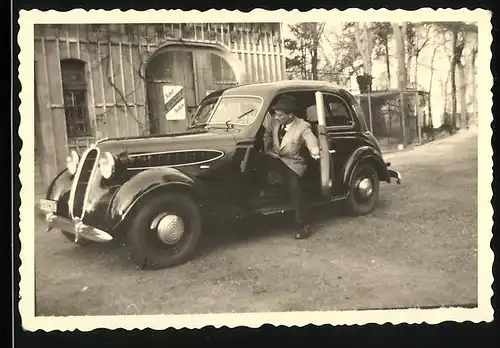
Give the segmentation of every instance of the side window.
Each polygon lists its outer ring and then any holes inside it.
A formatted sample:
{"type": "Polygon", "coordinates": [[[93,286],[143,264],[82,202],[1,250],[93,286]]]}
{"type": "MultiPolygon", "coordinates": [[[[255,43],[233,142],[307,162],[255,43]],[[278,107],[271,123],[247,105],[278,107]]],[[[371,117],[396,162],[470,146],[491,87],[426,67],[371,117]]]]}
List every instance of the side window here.
{"type": "Polygon", "coordinates": [[[335,95],[329,94],[325,94],[324,97],[325,106],[325,110],[326,126],[352,126],[354,123],[352,118],[351,113],[343,99],[335,95]]]}

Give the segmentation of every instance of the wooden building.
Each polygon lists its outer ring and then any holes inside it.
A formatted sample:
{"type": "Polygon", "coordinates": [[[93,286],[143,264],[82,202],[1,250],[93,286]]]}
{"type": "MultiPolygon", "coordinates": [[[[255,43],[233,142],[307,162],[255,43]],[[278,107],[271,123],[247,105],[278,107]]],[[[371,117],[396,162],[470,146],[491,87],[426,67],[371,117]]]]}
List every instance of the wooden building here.
{"type": "Polygon", "coordinates": [[[65,159],[70,149],[86,147],[98,139],[108,137],[144,135],[180,131],[190,123],[190,115],[203,97],[214,90],[241,83],[284,80],[285,74],[283,45],[279,23],[186,23],[180,24],[122,24],[34,25],[35,109],[36,154],[45,185],[65,164],[65,159]]]}

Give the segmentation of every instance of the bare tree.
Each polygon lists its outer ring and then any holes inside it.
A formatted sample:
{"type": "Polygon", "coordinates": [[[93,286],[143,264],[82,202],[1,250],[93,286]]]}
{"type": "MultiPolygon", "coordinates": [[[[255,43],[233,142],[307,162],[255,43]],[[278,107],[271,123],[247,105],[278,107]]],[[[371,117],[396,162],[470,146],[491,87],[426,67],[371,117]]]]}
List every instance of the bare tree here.
{"type": "Polygon", "coordinates": [[[466,105],[465,98],[467,86],[466,85],[465,75],[463,59],[463,53],[466,43],[467,35],[471,33],[477,33],[477,26],[473,24],[469,24],[464,22],[444,22],[437,24],[444,36],[449,32],[451,35],[451,46],[450,69],[452,107],[451,118],[451,125],[454,129],[458,126],[466,126],[466,105]],[[457,90],[456,75],[458,69],[460,88],[459,89],[461,104],[461,115],[460,119],[457,119],[457,90]]]}
{"type": "Polygon", "coordinates": [[[391,23],[387,22],[373,22],[372,26],[374,34],[374,52],[375,58],[384,57],[386,67],[387,81],[386,88],[390,90],[391,84],[391,67],[389,49],[389,39],[392,34],[392,28],[391,23]]]}
{"type": "MultiPolygon", "coordinates": [[[[433,50],[432,57],[431,56],[430,70],[429,87],[428,89],[429,95],[432,95],[433,80],[434,74],[434,65],[435,59],[437,52],[442,46],[443,45],[436,45],[433,50]]],[[[432,106],[430,101],[428,104],[428,112],[430,120],[432,126],[432,106]]]]}
{"type": "Polygon", "coordinates": [[[345,84],[353,75],[358,75],[363,65],[361,57],[353,39],[347,35],[335,33],[330,33],[326,32],[322,37],[324,44],[329,47],[328,51],[334,53],[326,59],[325,69],[330,70],[330,74],[338,75],[345,84]]]}
{"type": "Polygon", "coordinates": [[[287,58],[286,64],[287,68],[291,74],[295,74],[299,72],[302,79],[309,79],[318,80],[318,66],[320,62],[319,56],[320,42],[324,29],[325,24],[317,22],[310,22],[308,23],[301,23],[289,26],[290,30],[294,37],[295,38],[285,40],[285,48],[290,51],[293,55],[291,58],[287,58]]]}
{"type": "Polygon", "coordinates": [[[414,33],[413,35],[413,39],[409,48],[408,49],[408,59],[411,61],[412,58],[414,58],[414,76],[415,88],[418,88],[417,84],[418,70],[418,59],[422,51],[427,45],[432,37],[431,33],[432,25],[424,23],[417,23],[412,25],[411,29],[414,33]]]}
{"type": "Polygon", "coordinates": [[[363,59],[363,63],[364,73],[372,77],[372,54],[374,46],[374,35],[372,30],[367,23],[356,23],[355,26],[354,37],[357,48],[363,59]]]}

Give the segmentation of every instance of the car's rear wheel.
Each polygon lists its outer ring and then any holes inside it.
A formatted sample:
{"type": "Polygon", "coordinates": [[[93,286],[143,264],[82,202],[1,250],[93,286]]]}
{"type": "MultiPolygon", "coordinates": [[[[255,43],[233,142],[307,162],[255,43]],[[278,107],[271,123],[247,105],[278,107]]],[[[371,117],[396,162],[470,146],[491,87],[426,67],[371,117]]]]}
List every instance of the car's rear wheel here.
{"type": "Polygon", "coordinates": [[[134,215],[128,230],[127,237],[133,260],[141,268],[161,269],[178,265],[187,261],[192,257],[201,235],[202,217],[198,205],[187,195],[179,192],[157,195],[145,201],[134,215]]]}
{"type": "Polygon", "coordinates": [[[361,163],[354,171],[352,180],[350,184],[350,189],[348,199],[348,204],[350,212],[355,215],[364,215],[373,211],[377,204],[379,193],[379,180],[377,172],[373,165],[369,163],[361,163]]]}

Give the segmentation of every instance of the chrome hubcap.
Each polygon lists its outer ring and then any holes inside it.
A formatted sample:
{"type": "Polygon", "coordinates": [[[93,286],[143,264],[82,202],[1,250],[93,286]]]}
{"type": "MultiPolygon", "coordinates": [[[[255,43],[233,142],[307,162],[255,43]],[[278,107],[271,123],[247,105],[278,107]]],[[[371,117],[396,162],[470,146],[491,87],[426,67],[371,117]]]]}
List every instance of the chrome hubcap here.
{"type": "Polygon", "coordinates": [[[174,214],[163,214],[155,218],[151,226],[151,230],[155,231],[162,242],[169,245],[176,244],[182,237],[184,233],[184,223],[180,217],[174,214]]]}
{"type": "Polygon", "coordinates": [[[358,190],[361,195],[366,198],[367,197],[368,197],[372,194],[373,190],[373,186],[371,180],[367,178],[363,178],[363,179],[359,181],[358,186],[358,190]]]}

